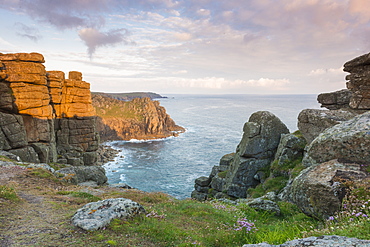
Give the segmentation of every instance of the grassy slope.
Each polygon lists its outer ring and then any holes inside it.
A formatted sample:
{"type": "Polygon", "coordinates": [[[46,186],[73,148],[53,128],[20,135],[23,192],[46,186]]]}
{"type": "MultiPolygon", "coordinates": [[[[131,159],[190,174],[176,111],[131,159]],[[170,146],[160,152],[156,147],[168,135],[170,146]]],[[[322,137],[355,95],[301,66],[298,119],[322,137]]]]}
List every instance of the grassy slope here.
{"type": "Polygon", "coordinates": [[[10,169],[0,167],[0,233],[0,246],[98,246],[240,246],[247,243],[257,243],[266,241],[272,244],[280,244],[290,239],[325,234],[337,234],[366,239],[370,239],[369,221],[364,216],[351,221],[344,218],[336,222],[319,222],[305,216],[292,204],[279,202],[283,215],[277,216],[263,212],[258,212],[246,206],[236,206],[223,204],[219,202],[199,202],[192,200],[177,200],[162,193],[150,193],[134,190],[127,190],[107,187],[91,188],[65,184],[59,181],[47,172],[42,170],[10,169]],[[70,224],[70,219],[76,210],[88,202],[115,197],[125,197],[141,203],[146,209],[149,215],[142,215],[131,220],[118,219],[113,221],[107,228],[93,232],[87,232],[75,227],[70,224]],[[241,231],[235,230],[237,226],[237,220],[243,218],[256,226],[257,230],[252,229],[247,232],[245,227],[241,231]]]}

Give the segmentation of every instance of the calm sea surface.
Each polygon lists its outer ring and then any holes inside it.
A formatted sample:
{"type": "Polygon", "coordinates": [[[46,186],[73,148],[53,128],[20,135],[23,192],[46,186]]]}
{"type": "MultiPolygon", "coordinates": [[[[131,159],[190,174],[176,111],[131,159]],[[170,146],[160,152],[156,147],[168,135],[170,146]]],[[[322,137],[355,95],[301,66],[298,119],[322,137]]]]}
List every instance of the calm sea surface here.
{"type": "Polygon", "coordinates": [[[217,165],[222,155],[234,152],[241,138],[244,123],[248,121],[250,115],[257,111],[270,111],[281,119],[293,133],[297,128],[297,116],[302,109],[313,108],[319,108],[315,95],[166,95],[169,99],[160,99],[160,104],[166,108],[167,112],[178,125],[185,127],[187,131],[178,137],[173,137],[161,140],[143,141],[134,140],[128,141],[117,141],[108,143],[113,147],[122,151],[116,160],[105,165],[109,183],[117,183],[122,182],[141,190],[148,191],[161,191],[181,199],[189,197],[194,185],[194,180],[201,176],[208,176],[213,166],[217,165]]]}

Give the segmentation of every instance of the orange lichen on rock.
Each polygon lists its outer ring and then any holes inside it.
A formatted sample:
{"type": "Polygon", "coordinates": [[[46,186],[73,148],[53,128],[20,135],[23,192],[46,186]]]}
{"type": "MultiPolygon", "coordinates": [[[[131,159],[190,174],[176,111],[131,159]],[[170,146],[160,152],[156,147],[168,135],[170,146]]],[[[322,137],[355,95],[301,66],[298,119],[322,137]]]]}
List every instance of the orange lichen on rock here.
{"type": "MultiPolygon", "coordinates": [[[[42,119],[49,119],[67,117],[90,117],[95,115],[94,109],[91,103],[90,84],[86,82],[82,81],[82,73],[75,71],[69,72],[69,79],[65,79],[64,72],[58,71],[52,71],[46,72],[45,67],[42,63],[45,61],[43,55],[36,53],[16,53],[14,54],[0,54],[1,77],[11,90],[5,92],[4,97],[11,98],[19,114],[23,114],[42,119]]],[[[9,110],[14,106],[8,105],[9,110]]]]}

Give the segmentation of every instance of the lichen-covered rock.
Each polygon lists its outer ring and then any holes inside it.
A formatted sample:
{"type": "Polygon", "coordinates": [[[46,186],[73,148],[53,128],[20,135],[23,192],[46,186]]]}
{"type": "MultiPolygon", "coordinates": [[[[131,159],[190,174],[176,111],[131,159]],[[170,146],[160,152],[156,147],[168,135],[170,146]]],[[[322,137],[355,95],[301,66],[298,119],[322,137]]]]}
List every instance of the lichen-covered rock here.
{"type": "Polygon", "coordinates": [[[298,127],[300,131],[308,143],[310,143],[321,133],[325,130],[335,125],[348,120],[358,115],[350,111],[338,110],[328,110],[310,109],[306,109],[301,111],[298,117],[298,127]]]}
{"type": "Polygon", "coordinates": [[[247,244],[242,247],[304,247],[308,246],[313,247],[355,247],[355,246],[362,247],[370,247],[370,240],[362,240],[355,238],[351,238],[343,236],[330,235],[330,236],[311,237],[299,239],[288,241],[280,245],[274,245],[265,243],[255,244],[247,244]]]}
{"type": "Polygon", "coordinates": [[[88,203],[74,214],[71,220],[73,225],[81,228],[88,231],[92,231],[96,230],[101,229],[108,225],[112,219],[119,218],[130,218],[142,213],[146,212],[143,206],[138,203],[126,198],[115,198],[113,199],[108,199],[101,201],[88,203]]]}
{"type": "Polygon", "coordinates": [[[225,179],[225,184],[223,188],[229,196],[240,198],[246,197],[248,188],[254,187],[261,182],[254,177],[260,171],[268,168],[273,160],[280,141],[281,135],[289,133],[289,130],[281,120],[271,113],[264,111],[253,113],[244,127],[244,133],[241,141],[237,148],[237,149],[225,179]]]}
{"type": "Polygon", "coordinates": [[[277,165],[282,165],[287,162],[290,162],[302,157],[303,155],[304,148],[306,144],[306,143],[305,139],[296,136],[292,134],[283,134],[282,133],[280,142],[275,155],[275,160],[277,161],[277,165]]]}
{"type": "Polygon", "coordinates": [[[72,166],[64,168],[63,168],[57,171],[56,172],[57,177],[59,177],[63,180],[73,184],[80,184],[88,181],[92,181],[96,183],[98,185],[102,185],[106,183],[107,182],[107,178],[105,174],[105,169],[100,166],[72,166]]]}
{"type": "Polygon", "coordinates": [[[361,115],[359,115],[349,120],[336,125],[324,131],[307,147],[307,151],[302,162],[307,167],[312,165],[319,164],[334,159],[340,159],[351,162],[368,163],[370,162],[370,111],[361,115]]]}
{"type": "Polygon", "coordinates": [[[335,110],[345,108],[349,108],[349,106],[350,100],[352,96],[352,92],[350,90],[346,89],[342,89],[334,92],[326,93],[322,93],[318,95],[317,100],[320,104],[321,102],[321,107],[324,107],[330,110],[335,110]]]}
{"type": "Polygon", "coordinates": [[[269,158],[275,154],[278,145],[280,140],[280,135],[289,133],[289,131],[285,124],[281,122],[281,120],[271,113],[266,111],[261,111],[252,114],[249,119],[249,121],[245,124],[243,129],[244,133],[241,141],[239,145],[237,151],[239,156],[246,158],[262,158],[260,159],[269,158]]]}
{"type": "Polygon", "coordinates": [[[344,64],[344,71],[351,73],[346,76],[347,81],[347,87],[352,93],[352,95],[349,106],[354,109],[366,110],[370,110],[370,53],[363,55],[358,57],[344,64]]]}
{"type": "Polygon", "coordinates": [[[330,216],[334,215],[341,207],[342,200],[347,192],[348,184],[356,185],[367,181],[370,182],[370,174],[367,173],[361,170],[361,165],[354,163],[343,163],[336,160],[332,160],[321,164],[310,167],[302,171],[294,180],[291,186],[289,193],[290,200],[296,204],[305,214],[320,219],[326,219],[330,216]]]}
{"type": "Polygon", "coordinates": [[[276,202],[274,202],[274,201],[261,198],[258,198],[251,201],[247,202],[246,201],[246,205],[257,210],[266,211],[273,213],[276,215],[280,215],[281,213],[280,209],[276,202]]]}

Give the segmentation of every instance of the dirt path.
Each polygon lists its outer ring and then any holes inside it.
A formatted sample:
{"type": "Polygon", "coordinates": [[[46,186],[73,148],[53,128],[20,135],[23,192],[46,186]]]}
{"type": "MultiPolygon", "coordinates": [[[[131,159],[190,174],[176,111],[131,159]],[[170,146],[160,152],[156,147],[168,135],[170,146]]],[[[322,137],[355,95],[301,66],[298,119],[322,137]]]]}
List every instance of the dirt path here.
{"type": "Polygon", "coordinates": [[[17,202],[9,202],[4,200],[0,201],[0,246],[4,247],[13,246],[54,246],[52,240],[56,238],[64,238],[68,236],[68,233],[60,232],[61,225],[68,228],[70,215],[66,215],[62,210],[58,210],[64,202],[59,200],[55,193],[50,193],[50,189],[55,191],[60,184],[50,184],[50,179],[43,183],[43,179],[28,175],[29,171],[25,169],[15,168],[0,167],[0,185],[5,185],[14,187],[20,200],[17,202]]]}

